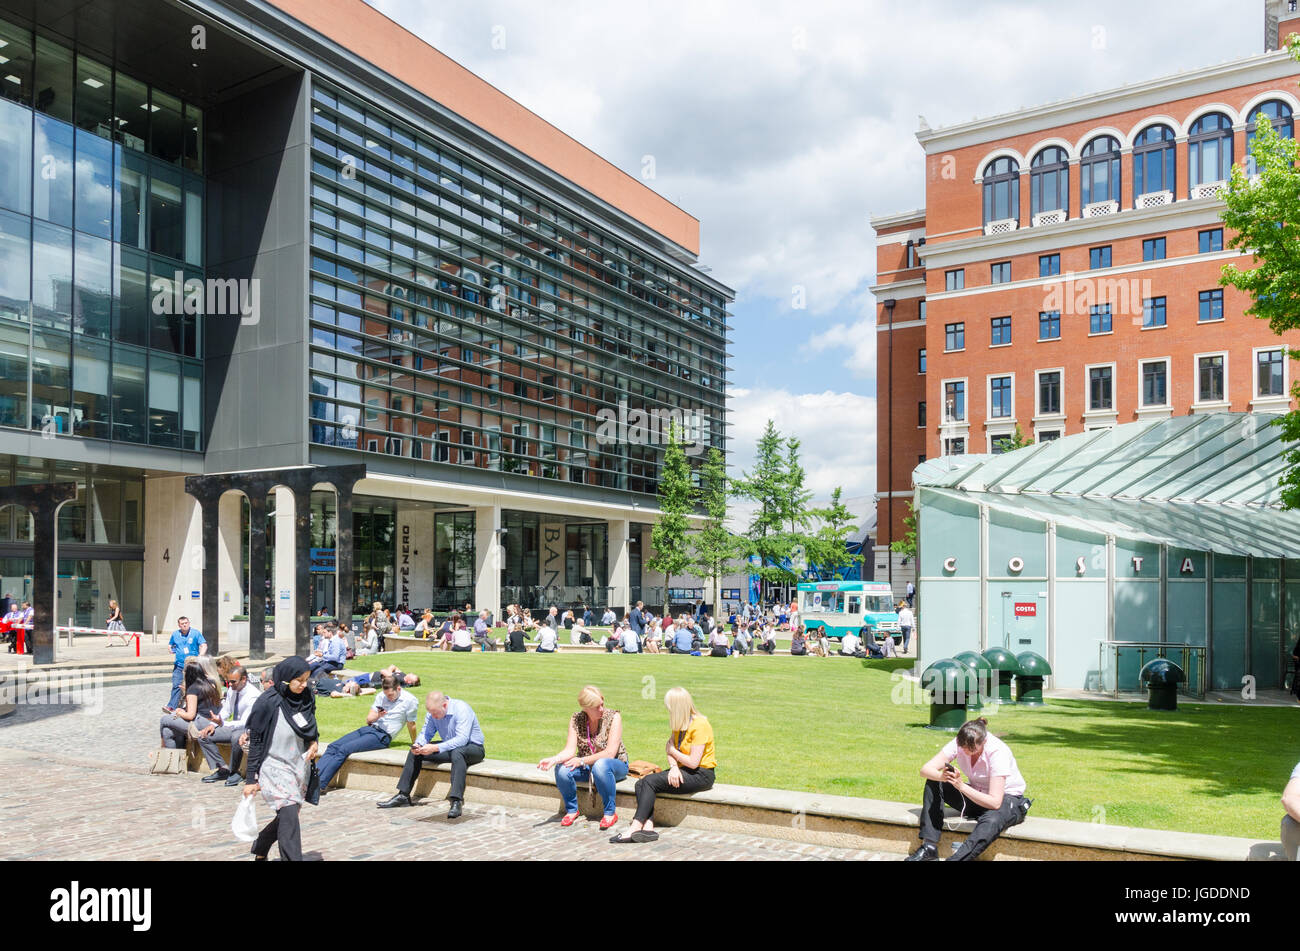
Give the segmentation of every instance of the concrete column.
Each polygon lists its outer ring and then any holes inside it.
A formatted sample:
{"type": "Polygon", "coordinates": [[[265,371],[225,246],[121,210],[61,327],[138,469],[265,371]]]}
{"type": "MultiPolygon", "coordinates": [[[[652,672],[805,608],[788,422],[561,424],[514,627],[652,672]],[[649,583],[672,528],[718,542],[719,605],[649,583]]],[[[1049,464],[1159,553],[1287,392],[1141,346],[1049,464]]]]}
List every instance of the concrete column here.
{"type": "Polygon", "coordinates": [[[608,572],[610,607],[614,608],[616,614],[621,618],[630,608],[630,545],[631,523],[628,519],[616,519],[607,521],[608,531],[608,572]]]}
{"type": "Polygon", "coordinates": [[[185,493],[185,477],[145,478],[145,518],[144,533],[145,547],[143,589],[143,624],[148,629],[154,616],[158,618],[159,631],[169,633],[176,628],[176,618],[187,615],[194,626],[202,630],[201,602],[193,597],[195,591],[202,592],[203,541],[201,509],[197,499],[185,493]]]}
{"type": "Polygon", "coordinates": [[[295,646],[297,636],[295,629],[297,609],[296,603],[295,564],[294,550],[296,537],[294,494],[291,488],[278,486],[273,490],[275,499],[275,547],[272,592],[276,640],[280,640],[288,636],[294,638],[295,646]]]}
{"type": "MultiPolygon", "coordinates": [[[[249,524],[249,651],[251,659],[262,659],[267,656],[265,646],[265,626],[267,587],[266,545],[267,493],[264,485],[253,483],[249,488],[250,519],[249,524]]],[[[271,595],[274,601],[275,590],[272,585],[271,595]]]]}
{"type": "Polygon", "coordinates": [[[219,623],[218,591],[219,587],[219,494],[214,491],[204,494],[200,501],[201,530],[202,546],[199,556],[201,579],[201,623],[210,656],[218,656],[221,652],[221,633],[219,623]]]}
{"type": "MultiPolygon", "coordinates": [[[[336,488],[336,502],[337,524],[335,557],[336,575],[336,615],[340,625],[350,625],[355,601],[355,583],[353,521],[353,492],[350,486],[346,489],[336,488]]],[[[432,557],[432,548],[428,554],[432,557]]]]}
{"type": "Polygon", "coordinates": [[[244,582],[241,557],[242,543],[242,511],[244,496],[238,492],[226,492],[220,499],[218,506],[218,521],[219,527],[216,556],[218,568],[217,591],[205,596],[217,597],[218,611],[217,629],[229,648],[233,643],[229,636],[231,619],[236,615],[243,613],[244,582]]]}
{"type": "Polygon", "coordinates": [[[499,506],[475,507],[475,590],[474,607],[476,611],[485,608],[491,612],[494,621],[500,621],[502,617],[501,604],[501,571],[504,565],[504,550],[500,544],[499,531],[501,527],[501,510],[499,506]]]}

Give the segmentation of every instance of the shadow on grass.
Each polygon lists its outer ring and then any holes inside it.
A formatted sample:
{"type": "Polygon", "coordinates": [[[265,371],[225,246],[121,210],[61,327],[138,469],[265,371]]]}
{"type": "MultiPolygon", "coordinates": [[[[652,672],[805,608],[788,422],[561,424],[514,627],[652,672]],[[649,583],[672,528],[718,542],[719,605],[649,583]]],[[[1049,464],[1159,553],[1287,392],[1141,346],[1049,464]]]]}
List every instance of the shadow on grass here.
{"type": "Polygon", "coordinates": [[[914,658],[902,658],[872,659],[868,658],[860,661],[862,668],[869,670],[878,670],[892,673],[898,670],[909,671],[916,662],[914,658]]]}

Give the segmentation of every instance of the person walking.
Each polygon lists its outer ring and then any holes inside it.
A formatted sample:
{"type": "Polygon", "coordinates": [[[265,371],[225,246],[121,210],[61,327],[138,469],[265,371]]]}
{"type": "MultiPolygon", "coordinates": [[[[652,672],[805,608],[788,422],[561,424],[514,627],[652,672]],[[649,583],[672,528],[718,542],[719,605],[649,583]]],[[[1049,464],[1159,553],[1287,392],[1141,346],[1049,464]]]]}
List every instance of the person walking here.
{"type": "Polygon", "coordinates": [[[190,657],[207,656],[207,644],[200,630],[191,627],[189,619],[183,616],[178,618],[178,626],[169,639],[168,646],[169,650],[174,656],[171,692],[168,704],[168,709],[174,709],[180,705],[182,694],[182,684],[186,659],[190,657]]]}
{"type": "Polygon", "coordinates": [[[125,630],[123,619],[122,612],[116,600],[110,599],[109,604],[109,612],[105,624],[106,630],[113,632],[121,632],[125,630]]]}
{"type": "Polygon", "coordinates": [[[915,621],[909,598],[909,602],[899,602],[898,609],[899,625],[902,638],[902,653],[907,654],[915,621]]]}
{"type": "Polygon", "coordinates": [[[914,608],[915,591],[916,591],[914,582],[908,580],[906,587],[906,593],[905,598],[909,608],[914,608]]]}
{"type": "Polygon", "coordinates": [[[310,669],[305,658],[288,657],[275,667],[272,686],[259,697],[249,718],[249,738],[247,782],[242,794],[247,797],[260,792],[264,800],[275,812],[274,818],[261,831],[251,849],[256,860],[266,860],[272,843],[277,841],[281,860],[302,861],[300,812],[303,802],[318,802],[318,790],[309,788],[312,760],[317,753],[319,734],[315,713],[315,696],[308,686],[310,669]]]}

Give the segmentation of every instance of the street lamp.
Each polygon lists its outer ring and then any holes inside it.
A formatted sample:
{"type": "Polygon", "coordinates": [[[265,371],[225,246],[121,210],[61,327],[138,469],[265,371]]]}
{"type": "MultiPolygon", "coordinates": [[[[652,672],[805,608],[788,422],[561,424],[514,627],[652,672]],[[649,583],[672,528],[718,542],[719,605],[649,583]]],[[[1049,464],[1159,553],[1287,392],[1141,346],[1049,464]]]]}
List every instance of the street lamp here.
{"type": "MultiPolygon", "coordinates": [[[[890,542],[892,547],[894,525],[892,517],[893,487],[892,471],[893,459],[893,447],[892,440],[894,424],[893,403],[894,382],[893,377],[893,315],[897,300],[890,298],[883,301],[889,326],[887,363],[889,387],[887,397],[887,413],[888,417],[887,438],[886,478],[887,492],[887,514],[890,542]]],[[[887,555],[887,578],[892,592],[892,550],[887,555]]]]}

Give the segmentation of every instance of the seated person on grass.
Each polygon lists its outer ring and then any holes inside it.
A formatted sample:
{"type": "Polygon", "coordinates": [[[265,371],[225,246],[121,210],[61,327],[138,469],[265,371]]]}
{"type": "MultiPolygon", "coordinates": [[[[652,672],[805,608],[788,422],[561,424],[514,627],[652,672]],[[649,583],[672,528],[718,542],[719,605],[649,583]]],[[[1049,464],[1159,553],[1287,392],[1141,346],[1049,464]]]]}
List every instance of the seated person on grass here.
{"type": "Polygon", "coordinates": [[[506,652],[510,652],[527,653],[525,637],[521,621],[513,617],[508,623],[507,643],[506,652]]]}
{"type": "Polygon", "coordinates": [[[710,650],[710,656],[717,657],[727,657],[730,652],[726,635],[724,630],[720,628],[716,628],[710,636],[709,640],[710,650]]]}
{"type": "Polygon", "coordinates": [[[859,637],[851,632],[842,635],[839,655],[861,658],[865,658],[868,656],[859,637]]]}
{"type": "Polygon", "coordinates": [[[556,652],[556,647],[558,639],[558,635],[555,629],[548,624],[541,626],[538,632],[536,653],[551,653],[556,652]]]}
{"type": "Polygon", "coordinates": [[[755,638],[756,642],[756,649],[764,651],[770,655],[774,654],[776,647],[775,632],[774,628],[769,627],[765,627],[756,632],[755,638]]]}
{"type": "Polygon", "coordinates": [[[449,639],[451,644],[451,650],[455,652],[472,652],[474,648],[474,642],[473,631],[467,627],[463,621],[458,618],[455,623],[449,639]]]}
{"type": "Polygon", "coordinates": [[[680,654],[691,654],[695,650],[694,645],[695,637],[693,632],[690,628],[683,626],[678,626],[674,630],[671,653],[680,654]]]}
{"type": "Polygon", "coordinates": [[[413,743],[416,735],[415,721],[419,707],[419,700],[406,689],[398,678],[387,674],[381,682],[381,692],[376,698],[366,716],[366,725],[330,743],[318,763],[321,793],[325,792],[334,776],[352,753],[386,749],[404,724],[413,743]]]}

